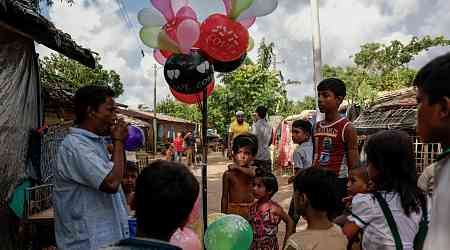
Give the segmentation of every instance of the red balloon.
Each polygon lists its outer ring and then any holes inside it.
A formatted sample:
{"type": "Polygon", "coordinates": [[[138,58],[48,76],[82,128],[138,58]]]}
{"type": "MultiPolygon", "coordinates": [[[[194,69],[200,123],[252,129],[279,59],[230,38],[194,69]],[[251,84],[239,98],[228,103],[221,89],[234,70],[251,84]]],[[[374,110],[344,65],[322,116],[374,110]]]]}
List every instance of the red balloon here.
{"type": "Polygon", "coordinates": [[[161,54],[167,59],[168,58],[174,54],[173,52],[164,50],[160,50],[161,54]]]}
{"type": "MultiPolygon", "coordinates": [[[[176,91],[170,88],[170,90],[175,98],[179,101],[188,104],[195,104],[201,102],[203,99],[203,91],[195,94],[183,94],[176,91]]],[[[209,96],[211,95],[215,85],[214,81],[212,81],[207,87],[207,95],[209,96]]]]}
{"type": "Polygon", "coordinates": [[[228,17],[222,14],[214,14],[210,16],[202,23],[201,28],[200,36],[198,44],[201,50],[209,56],[219,61],[226,62],[237,60],[246,52],[248,46],[249,36],[248,30],[240,23],[232,20],[228,17]]]}

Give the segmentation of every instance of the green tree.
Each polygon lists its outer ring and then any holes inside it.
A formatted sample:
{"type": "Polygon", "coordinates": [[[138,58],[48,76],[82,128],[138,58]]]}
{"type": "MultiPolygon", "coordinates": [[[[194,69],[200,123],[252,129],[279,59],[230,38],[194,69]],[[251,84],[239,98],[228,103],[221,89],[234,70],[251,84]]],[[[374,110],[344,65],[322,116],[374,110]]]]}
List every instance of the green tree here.
{"type": "Polygon", "coordinates": [[[158,103],[156,107],[156,111],[159,113],[167,114],[168,115],[181,118],[195,122],[201,122],[201,114],[197,107],[194,105],[189,105],[176,101],[173,97],[169,96],[167,96],[164,100],[158,103]]]}
{"type": "Polygon", "coordinates": [[[322,69],[323,78],[334,77],[342,79],[346,83],[347,91],[347,98],[352,104],[355,103],[363,108],[371,103],[374,99],[379,91],[384,91],[395,90],[404,87],[411,86],[417,70],[408,68],[408,64],[415,56],[432,47],[439,46],[446,46],[450,45],[450,41],[442,36],[434,37],[426,36],[421,38],[413,37],[410,42],[404,44],[396,39],[387,44],[375,43],[368,43],[361,46],[361,50],[350,58],[353,58],[354,65],[343,68],[338,66],[324,65],[322,69]]]}
{"type": "Polygon", "coordinates": [[[123,93],[123,83],[121,82],[120,75],[113,70],[107,70],[99,63],[100,57],[96,56],[97,67],[93,69],[88,68],[83,65],[60,54],[52,54],[49,56],[39,60],[40,72],[40,78],[44,87],[54,84],[64,84],[69,88],[75,91],[82,86],[89,85],[98,85],[111,87],[115,92],[117,97],[123,93]]]}
{"type": "Polygon", "coordinates": [[[269,69],[272,64],[274,57],[274,43],[272,42],[268,44],[267,45],[264,38],[263,38],[258,49],[258,59],[257,61],[260,66],[265,69],[269,69]]]}

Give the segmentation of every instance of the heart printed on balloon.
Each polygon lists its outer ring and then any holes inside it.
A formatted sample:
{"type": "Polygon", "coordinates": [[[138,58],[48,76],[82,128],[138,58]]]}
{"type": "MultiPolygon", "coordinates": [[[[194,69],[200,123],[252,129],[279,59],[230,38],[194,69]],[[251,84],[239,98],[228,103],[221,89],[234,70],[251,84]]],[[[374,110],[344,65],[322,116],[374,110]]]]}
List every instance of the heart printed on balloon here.
{"type": "Polygon", "coordinates": [[[190,54],[175,54],[168,58],[164,67],[164,74],[166,82],[169,84],[170,88],[180,93],[187,94],[193,94],[201,91],[208,86],[208,84],[214,80],[214,71],[213,66],[205,57],[200,54],[198,50],[191,50],[190,54]]]}
{"type": "Polygon", "coordinates": [[[204,21],[201,26],[200,36],[198,44],[201,50],[209,56],[219,61],[226,62],[237,60],[246,52],[248,45],[249,37],[248,30],[241,24],[232,20],[228,17],[222,14],[213,14],[204,21]]]}

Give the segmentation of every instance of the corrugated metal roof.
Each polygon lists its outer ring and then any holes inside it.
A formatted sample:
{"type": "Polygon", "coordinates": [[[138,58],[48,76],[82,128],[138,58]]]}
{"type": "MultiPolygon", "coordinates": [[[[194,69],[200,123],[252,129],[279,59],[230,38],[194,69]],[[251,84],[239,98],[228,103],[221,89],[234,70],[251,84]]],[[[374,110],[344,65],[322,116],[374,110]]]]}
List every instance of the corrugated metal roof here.
{"type": "MultiPolygon", "coordinates": [[[[118,108],[117,111],[118,113],[130,116],[136,118],[138,118],[146,120],[152,120],[154,117],[154,112],[138,111],[139,110],[126,109],[118,108]]],[[[178,123],[189,124],[195,125],[197,123],[188,120],[159,113],[157,113],[156,119],[162,121],[174,122],[178,123]]]]}

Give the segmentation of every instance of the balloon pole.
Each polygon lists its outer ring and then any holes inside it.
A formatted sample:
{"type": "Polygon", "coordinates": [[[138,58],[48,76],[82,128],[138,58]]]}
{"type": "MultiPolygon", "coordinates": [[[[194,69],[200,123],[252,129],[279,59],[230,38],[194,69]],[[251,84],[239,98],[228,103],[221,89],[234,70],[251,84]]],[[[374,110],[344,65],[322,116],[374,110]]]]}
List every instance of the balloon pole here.
{"type": "Polygon", "coordinates": [[[208,215],[207,208],[207,166],[208,144],[207,138],[208,120],[208,114],[207,106],[208,92],[207,88],[203,88],[203,97],[202,120],[202,134],[203,154],[202,161],[203,159],[202,170],[202,202],[204,230],[204,234],[205,234],[207,227],[207,219],[208,215]]]}

